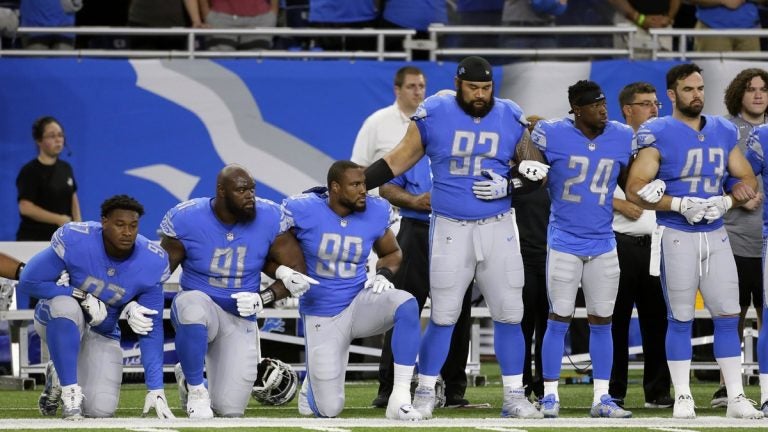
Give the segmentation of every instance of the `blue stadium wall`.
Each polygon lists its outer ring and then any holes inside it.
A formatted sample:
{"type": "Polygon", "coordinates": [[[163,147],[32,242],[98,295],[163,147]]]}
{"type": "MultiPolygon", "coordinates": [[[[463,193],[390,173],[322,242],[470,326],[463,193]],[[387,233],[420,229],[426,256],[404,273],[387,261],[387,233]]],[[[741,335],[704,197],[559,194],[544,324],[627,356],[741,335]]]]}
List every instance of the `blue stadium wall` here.
{"type": "MultiPolygon", "coordinates": [[[[43,114],[58,117],[66,132],[66,146],[62,157],[74,167],[84,219],[98,219],[100,201],[116,193],[128,193],[143,202],[147,210],[140,232],[153,239],[164,212],[181,200],[213,194],[216,174],[224,164],[237,162],[249,168],[257,180],[257,195],[274,200],[324,182],[326,169],[333,160],[348,158],[359,126],[370,113],[393,102],[393,75],[405,63],[364,61],[141,60],[7,59],[0,60],[0,240],[13,240],[18,223],[15,178],[21,166],[37,154],[31,135],[31,123],[43,114]]],[[[663,75],[673,62],[616,61],[518,63],[494,69],[498,96],[514,99],[529,113],[549,118],[567,116],[567,87],[580,79],[593,79],[602,86],[608,98],[610,119],[621,120],[617,99],[619,88],[632,81],[649,81],[659,89],[659,99],[665,103],[661,115],[670,114],[663,75]]],[[[723,89],[737,72],[745,67],[768,67],[767,63],[710,60],[701,62],[707,87],[706,113],[723,114],[723,89]]],[[[453,87],[454,63],[418,63],[427,76],[428,93],[453,87]]]]}

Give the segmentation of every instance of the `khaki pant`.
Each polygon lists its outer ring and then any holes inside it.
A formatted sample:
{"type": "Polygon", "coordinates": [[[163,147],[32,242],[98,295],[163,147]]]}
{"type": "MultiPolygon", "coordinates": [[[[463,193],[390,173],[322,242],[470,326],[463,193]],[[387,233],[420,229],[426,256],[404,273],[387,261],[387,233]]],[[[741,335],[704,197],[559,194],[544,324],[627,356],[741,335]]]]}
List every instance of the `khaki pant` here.
{"type": "MultiPolygon", "coordinates": [[[[719,52],[742,51],[759,51],[761,50],[759,37],[753,36],[741,36],[737,37],[694,37],[694,50],[698,52],[719,52]]],[[[698,20],[694,29],[711,29],[698,20]]]]}

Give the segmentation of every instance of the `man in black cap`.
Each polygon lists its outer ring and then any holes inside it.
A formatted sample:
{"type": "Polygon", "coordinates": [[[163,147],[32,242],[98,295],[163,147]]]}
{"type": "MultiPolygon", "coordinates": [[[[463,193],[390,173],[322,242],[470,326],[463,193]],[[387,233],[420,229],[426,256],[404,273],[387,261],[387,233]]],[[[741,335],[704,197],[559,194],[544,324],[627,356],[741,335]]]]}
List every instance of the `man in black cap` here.
{"type": "Polygon", "coordinates": [[[365,173],[368,190],[379,186],[410,168],[425,154],[429,156],[433,183],[431,195],[430,289],[432,301],[431,318],[422,342],[419,357],[419,381],[413,404],[424,418],[431,418],[435,400],[435,381],[446,358],[451,337],[467,287],[475,279],[488,304],[494,325],[495,351],[502,373],[504,392],[502,417],[541,418],[542,414],[526,399],[522,383],[524,351],[518,348],[525,344],[520,325],[523,314],[523,267],[514,215],[508,196],[511,189],[529,189],[546,176],[547,168],[539,151],[531,145],[523,112],[515,102],[493,97],[493,72],[489,63],[481,57],[471,56],[459,62],[455,79],[456,95],[435,95],[425,100],[413,116],[405,136],[394,149],[368,167],[365,173]],[[518,162],[518,169],[510,173],[510,163],[518,162]]]}

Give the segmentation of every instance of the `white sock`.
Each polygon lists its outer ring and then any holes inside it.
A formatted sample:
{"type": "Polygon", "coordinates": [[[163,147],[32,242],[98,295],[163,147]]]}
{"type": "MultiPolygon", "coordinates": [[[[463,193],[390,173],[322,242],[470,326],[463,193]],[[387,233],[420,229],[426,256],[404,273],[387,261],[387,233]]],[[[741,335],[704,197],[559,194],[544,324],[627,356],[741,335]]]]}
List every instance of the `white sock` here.
{"type": "Polygon", "coordinates": [[[738,355],[734,357],[718,358],[716,360],[720,367],[725,383],[729,401],[739,395],[744,393],[741,372],[741,359],[738,355]]]}
{"type": "Polygon", "coordinates": [[[690,384],[690,368],[691,360],[684,360],[676,361],[668,360],[668,365],[675,393],[675,400],[681,395],[691,395],[690,384]]]}
{"type": "Polygon", "coordinates": [[[593,379],[593,405],[599,403],[603,395],[608,394],[609,384],[609,380],[601,379],[593,379]]]}
{"type": "Polygon", "coordinates": [[[436,384],[437,376],[429,376],[421,374],[419,374],[418,377],[418,385],[421,386],[425,386],[429,388],[434,389],[436,384]]]}
{"type": "Polygon", "coordinates": [[[502,375],[502,384],[505,389],[518,390],[523,388],[523,374],[515,375],[510,376],[506,375],[502,375]]]}
{"type": "Polygon", "coordinates": [[[555,400],[559,402],[559,396],[558,389],[559,381],[544,381],[544,395],[546,396],[552,394],[555,396],[555,400]]]}
{"type": "Polygon", "coordinates": [[[67,391],[74,388],[78,386],[78,384],[76,383],[74,384],[69,385],[65,386],[62,386],[62,391],[67,391]]]}
{"type": "Polygon", "coordinates": [[[187,384],[188,390],[190,391],[200,389],[205,389],[205,387],[204,383],[200,383],[202,384],[196,385],[187,384]]]}
{"type": "Polygon", "coordinates": [[[760,385],[761,393],[761,405],[767,401],[768,401],[768,374],[762,372],[759,376],[760,385]]]}
{"type": "Polygon", "coordinates": [[[402,365],[395,363],[394,366],[394,373],[393,392],[398,390],[403,391],[406,393],[410,393],[410,386],[414,369],[414,365],[402,365]]]}

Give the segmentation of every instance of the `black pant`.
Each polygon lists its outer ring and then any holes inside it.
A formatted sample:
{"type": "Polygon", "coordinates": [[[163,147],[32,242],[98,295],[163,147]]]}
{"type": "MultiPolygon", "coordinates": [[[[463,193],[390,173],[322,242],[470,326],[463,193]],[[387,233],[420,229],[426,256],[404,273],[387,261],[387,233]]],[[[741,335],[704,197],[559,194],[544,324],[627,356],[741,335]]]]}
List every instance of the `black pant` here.
{"type": "MultiPolygon", "coordinates": [[[[415,219],[403,217],[401,221],[397,238],[403,253],[402,263],[395,277],[394,283],[397,288],[404,290],[414,295],[421,312],[429,294],[429,224],[415,219]]],[[[471,289],[467,289],[463,302],[462,310],[454,329],[448,356],[441,370],[441,375],[446,383],[446,398],[451,399],[463,397],[467,386],[467,380],[465,371],[469,347],[471,322],[471,289]]],[[[390,394],[393,386],[394,367],[391,346],[392,329],[386,333],[379,368],[379,394],[390,394]]]]}
{"type": "Polygon", "coordinates": [[[523,289],[524,316],[521,324],[525,342],[525,356],[523,374],[523,379],[526,395],[533,393],[538,397],[543,397],[543,381],[542,350],[543,338],[546,330],[549,307],[548,303],[546,285],[546,256],[539,259],[524,259],[524,271],[525,283],[523,289]],[[535,344],[535,377],[532,373],[531,362],[531,349],[534,333],[536,337],[535,344]]]}
{"type": "Polygon", "coordinates": [[[628,360],[628,336],[633,304],[637,308],[642,338],[644,366],[643,385],[646,402],[651,402],[659,397],[669,395],[671,380],[666,360],[665,341],[667,326],[667,310],[659,278],[649,275],[650,247],[650,236],[634,237],[616,232],[618,258],[621,271],[618,294],[616,300],[612,322],[612,332],[614,348],[613,365],[609,389],[611,395],[618,398],[625,398],[627,390],[628,360]]]}

